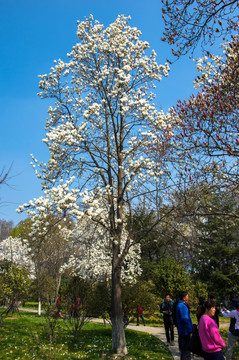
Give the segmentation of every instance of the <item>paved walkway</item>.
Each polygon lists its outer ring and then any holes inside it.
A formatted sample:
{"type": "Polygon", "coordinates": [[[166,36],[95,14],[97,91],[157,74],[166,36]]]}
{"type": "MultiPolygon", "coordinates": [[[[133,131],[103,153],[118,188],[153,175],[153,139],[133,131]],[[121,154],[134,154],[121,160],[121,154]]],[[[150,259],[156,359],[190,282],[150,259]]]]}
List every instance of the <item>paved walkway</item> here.
{"type": "MultiPolygon", "coordinates": [[[[165,331],[164,327],[156,327],[144,326],[140,325],[138,326],[134,325],[130,325],[126,328],[133,330],[145,332],[149,334],[153,335],[159,339],[166,344],[167,342],[166,338],[165,331]]],[[[173,346],[169,346],[169,349],[172,355],[174,360],[180,360],[180,353],[178,347],[178,338],[177,329],[175,332],[175,345],[173,346]]]]}
{"type": "MultiPolygon", "coordinates": [[[[142,326],[130,325],[126,327],[133,330],[145,332],[155,336],[159,339],[166,344],[167,344],[166,336],[164,327],[156,327],[142,326]]],[[[169,346],[169,349],[172,355],[174,360],[180,360],[180,352],[178,346],[178,336],[177,329],[178,328],[174,327],[174,331],[175,345],[173,346],[169,346]]],[[[193,356],[192,354],[192,359],[195,360],[202,360],[204,359],[200,357],[195,355],[193,356]]]]}

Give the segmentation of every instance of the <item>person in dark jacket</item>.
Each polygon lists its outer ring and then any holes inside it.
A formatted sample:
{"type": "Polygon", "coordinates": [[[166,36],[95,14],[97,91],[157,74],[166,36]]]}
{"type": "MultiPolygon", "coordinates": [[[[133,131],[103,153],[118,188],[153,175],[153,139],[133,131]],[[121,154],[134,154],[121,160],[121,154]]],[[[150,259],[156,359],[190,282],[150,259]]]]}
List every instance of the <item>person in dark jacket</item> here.
{"type": "Polygon", "coordinates": [[[199,325],[199,323],[200,318],[203,314],[204,310],[204,306],[205,298],[203,297],[199,297],[199,302],[196,313],[197,318],[198,322],[199,325]]]}
{"type": "Polygon", "coordinates": [[[178,336],[179,348],[181,355],[180,359],[183,360],[191,360],[190,341],[192,334],[192,328],[193,330],[192,322],[189,310],[188,302],[189,298],[188,293],[184,291],[182,291],[179,296],[179,301],[176,310],[176,316],[178,332],[178,336]]]}
{"type": "Polygon", "coordinates": [[[164,324],[166,335],[167,341],[167,345],[170,345],[174,346],[174,330],[172,313],[173,309],[173,303],[169,294],[166,294],[164,302],[161,304],[160,308],[160,312],[163,313],[164,324]]]}

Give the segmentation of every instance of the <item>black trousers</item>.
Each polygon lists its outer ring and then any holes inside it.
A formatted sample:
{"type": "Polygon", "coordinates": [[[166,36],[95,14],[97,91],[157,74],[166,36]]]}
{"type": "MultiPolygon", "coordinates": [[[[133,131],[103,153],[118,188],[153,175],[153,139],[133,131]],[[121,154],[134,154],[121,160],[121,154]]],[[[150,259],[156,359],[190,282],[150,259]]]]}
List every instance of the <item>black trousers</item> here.
{"type": "Polygon", "coordinates": [[[190,342],[190,335],[179,335],[178,338],[179,348],[181,355],[180,359],[183,360],[191,360],[190,342]]]}
{"type": "Polygon", "coordinates": [[[137,315],[137,325],[139,325],[139,316],[142,320],[145,327],[145,322],[144,315],[137,315]]]}
{"type": "Polygon", "coordinates": [[[218,351],[220,352],[210,353],[203,352],[203,356],[205,360],[225,360],[224,355],[223,357],[223,353],[222,351],[218,351]]]}
{"type": "Polygon", "coordinates": [[[171,321],[164,321],[164,325],[166,334],[167,342],[170,343],[172,341],[174,341],[174,329],[173,322],[171,321]]]}

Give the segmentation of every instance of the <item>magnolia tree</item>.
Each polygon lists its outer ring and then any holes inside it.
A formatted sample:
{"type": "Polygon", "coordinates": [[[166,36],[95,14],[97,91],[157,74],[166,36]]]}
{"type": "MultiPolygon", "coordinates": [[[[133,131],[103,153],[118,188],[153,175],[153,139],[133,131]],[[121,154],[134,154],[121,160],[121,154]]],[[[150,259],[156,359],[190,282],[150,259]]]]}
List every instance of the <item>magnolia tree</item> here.
{"type": "Polygon", "coordinates": [[[2,292],[7,298],[8,303],[5,311],[7,315],[10,311],[14,312],[16,309],[18,312],[18,303],[21,298],[26,296],[29,289],[30,283],[30,279],[34,279],[34,268],[32,259],[29,251],[29,247],[27,243],[27,240],[23,240],[19,238],[13,238],[11,236],[0,242],[0,267],[1,279],[0,283],[2,292]]]}
{"type": "MultiPolygon", "coordinates": [[[[55,99],[55,105],[49,108],[49,117],[46,124],[47,135],[44,141],[49,149],[50,156],[48,164],[39,163],[40,171],[37,167],[37,160],[33,158],[36,175],[43,180],[43,188],[54,193],[60,180],[62,189],[69,188],[68,194],[62,194],[54,210],[63,215],[69,213],[80,221],[83,215],[99,225],[100,231],[105,230],[105,239],[108,243],[106,260],[111,266],[112,294],[112,345],[115,352],[122,354],[127,352],[122,316],[121,287],[122,267],[131,261],[127,256],[134,244],[132,231],[133,209],[139,197],[154,192],[155,186],[164,172],[164,152],[154,160],[149,158],[149,148],[165,146],[167,136],[171,131],[171,126],[168,118],[156,108],[152,91],[163,76],[168,76],[168,65],[157,65],[155,51],[149,51],[149,43],[139,39],[141,34],[139,30],[128,25],[129,18],[120,16],[106,29],[91,17],[78,24],[77,34],[79,41],[68,55],[69,61],[58,60],[49,74],[40,76],[40,97],[55,99]],[[68,183],[64,188],[64,180],[71,178],[72,184],[68,183]],[[125,227],[127,212],[127,233],[125,227]]],[[[43,214],[49,208],[47,198],[39,210],[43,214]]],[[[93,242],[96,253],[98,245],[93,242]]]]}
{"type": "Polygon", "coordinates": [[[238,188],[238,151],[239,139],[238,116],[238,48],[238,29],[238,1],[206,1],[197,0],[190,2],[179,0],[162,0],[162,10],[165,27],[163,41],[167,41],[172,47],[172,51],[176,59],[188,53],[193,54],[198,45],[201,45],[201,50],[204,57],[199,59],[197,68],[200,73],[195,82],[195,87],[200,89],[197,95],[193,95],[187,100],[179,100],[176,106],[171,111],[171,115],[177,122],[173,139],[176,150],[173,155],[176,161],[172,160],[176,167],[175,174],[179,174],[180,189],[178,194],[181,198],[184,193],[185,204],[192,200],[188,196],[188,190],[193,188],[197,190],[193,195],[195,204],[198,197],[207,196],[207,192],[220,190],[224,186],[230,190],[238,188]],[[214,56],[211,52],[211,47],[219,44],[219,40],[224,42],[222,56],[214,56]]]}
{"type": "MultiPolygon", "coordinates": [[[[91,211],[89,207],[86,214],[81,210],[77,202],[77,198],[78,190],[68,188],[74,179],[71,179],[65,183],[44,191],[44,195],[29,202],[29,203],[19,207],[18,212],[22,212],[25,208],[27,213],[31,218],[31,230],[27,237],[29,237],[28,244],[32,245],[31,249],[28,248],[28,252],[30,252],[35,264],[36,273],[40,272],[39,265],[39,260],[44,268],[51,269],[49,263],[52,263],[56,274],[56,296],[58,293],[61,275],[66,271],[83,278],[96,280],[102,278],[109,280],[111,276],[111,250],[112,240],[109,236],[108,230],[99,223],[90,218],[88,214],[91,211]],[[64,216],[67,214],[73,216],[78,219],[77,223],[64,216]],[[59,242],[60,237],[62,241],[59,242]],[[60,257],[58,253],[62,254],[60,257]]],[[[140,254],[140,244],[135,244],[131,238],[131,246],[122,266],[122,279],[128,282],[134,282],[141,273],[141,269],[139,264],[140,254]]],[[[124,248],[128,233],[125,229],[123,229],[121,247],[124,248]]],[[[99,199],[102,210],[104,207],[102,200],[99,199]]],[[[83,201],[86,201],[83,195],[83,201]]]]}
{"type": "MultiPolygon", "coordinates": [[[[64,186],[60,185],[56,188],[51,189],[50,193],[46,190],[44,195],[39,198],[35,199],[24,205],[19,207],[18,212],[21,212],[25,207],[28,216],[31,219],[28,234],[28,242],[31,247],[30,251],[34,265],[38,298],[38,313],[41,314],[41,303],[43,298],[50,300],[49,296],[57,298],[61,282],[62,272],[62,268],[68,261],[74,250],[72,244],[72,234],[74,226],[73,220],[66,216],[64,217],[60,211],[62,201],[63,197],[65,202],[69,202],[69,198],[66,194],[68,190],[68,181],[64,186]],[[47,281],[52,282],[50,295],[46,285],[47,281]]],[[[70,202],[74,203],[77,198],[70,196],[70,202]]],[[[66,215],[66,206],[64,209],[64,215],[66,215]]]]}
{"type": "Polygon", "coordinates": [[[29,274],[33,279],[34,277],[34,266],[30,252],[29,246],[27,240],[22,240],[20,237],[14,238],[10,236],[9,237],[5,239],[0,242],[0,261],[5,260],[10,263],[12,263],[21,267],[26,268],[27,271],[28,269],[29,274]]]}
{"type": "Polygon", "coordinates": [[[210,183],[215,188],[230,187],[230,190],[234,189],[238,189],[239,182],[238,163],[239,147],[238,102],[238,75],[239,47],[238,38],[236,35],[231,42],[224,45],[225,56],[221,57],[215,56],[205,57],[199,60],[197,68],[201,73],[195,82],[195,86],[200,89],[197,95],[193,95],[187,100],[183,101],[179,100],[176,106],[171,109],[171,116],[177,121],[177,129],[175,129],[173,141],[176,141],[178,155],[183,154],[183,162],[180,163],[182,177],[186,178],[186,188],[196,182],[201,182],[200,188],[204,182],[207,191],[210,183]]]}

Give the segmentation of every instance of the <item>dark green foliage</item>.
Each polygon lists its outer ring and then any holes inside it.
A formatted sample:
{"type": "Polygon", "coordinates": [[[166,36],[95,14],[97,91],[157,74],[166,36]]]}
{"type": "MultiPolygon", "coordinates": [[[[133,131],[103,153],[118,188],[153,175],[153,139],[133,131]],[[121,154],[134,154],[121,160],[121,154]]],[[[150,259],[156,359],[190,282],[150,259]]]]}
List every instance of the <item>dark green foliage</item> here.
{"type": "Polygon", "coordinates": [[[93,305],[91,311],[92,316],[95,317],[102,317],[104,318],[109,317],[111,305],[111,288],[107,282],[106,281],[102,281],[94,284],[93,299],[93,305]]]}
{"type": "Polygon", "coordinates": [[[158,305],[158,301],[157,297],[153,293],[153,284],[149,282],[142,281],[138,280],[136,284],[124,284],[122,288],[122,297],[123,309],[128,315],[130,322],[136,315],[136,310],[139,305],[141,305],[145,311],[146,310],[148,314],[153,314],[156,310],[158,305]]]}
{"type": "Polygon", "coordinates": [[[105,281],[99,282],[95,282],[88,280],[83,279],[76,276],[71,278],[65,279],[64,284],[61,289],[62,309],[64,316],[68,322],[76,338],[78,337],[84,325],[90,318],[94,317],[98,317],[109,318],[111,294],[110,289],[108,285],[105,281]]]}
{"type": "Polygon", "coordinates": [[[97,317],[102,315],[106,311],[108,311],[110,303],[110,289],[108,285],[105,281],[100,282],[96,282],[80,278],[80,277],[75,276],[65,280],[61,289],[62,297],[66,307],[69,309],[72,303],[74,304],[78,298],[80,298],[80,302],[86,316],[89,317],[97,317]]]}
{"type": "Polygon", "coordinates": [[[220,207],[221,215],[211,213],[199,227],[200,233],[198,251],[198,256],[194,265],[196,272],[196,277],[208,285],[209,292],[215,293],[222,299],[236,297],[239,291],[239,231],[239,221],[237,217],[231,217],[225,214],[239,213],[236,207],[235,200],[230,197],[228,193],[226,194],[221,193],[211,197],[214,206],[220,207]]]}
{"type": "Polygon", "coordinates": [[[24,268],[10,262],[4,260],[0,262],[0,296],[6,296],[8,300],[8,303],[5,311],[8,316],[8,312],[13,312],[18,309],[18,303],[26,298],[30,287],[31,282],[28,271],[24,268]]]}
{"type": "Polygon", "coordinates": [[[162,239],[159,235],[158,226],[159,221],[156,216],[155,212],[148,210],[144,208],[138,208],[133,218],[133,226],[131,230],[130,228],[131,235],[135,240],[136,242],[140,243],[141,247],[141,254],[142,260],[153,262],[157,261],[161,256],[161,250],[163,243],[162,239]]]}
{"type": "Polygon", "coordinates": [[[19,237],[22,239],[29,239],[30,237],[30,235],[29,235],[32,229],[32,222],[30,218],[28,218],[20,222],[19,223],[19,224],[11,230],[10,235],[15,238],[15,237],[19,237]]]}
{"type": "Polygon", "coordinates": [[[78,337],[86,321],[88,321],[91,316],[92,318],[92,311],[94,307],[93,303],[94,301],[94,290],[92,285],[90,281],[87,281],[78,277],[73,277],[68,279],[65,283],[61,290],[61,302],[60,311],[56,312],[55,316],[64,316],[68,323],[76,339],[78,337]]]}
{"type": "Polygon", "coordinates": [[[177,297],[180,291],[190,291],[192,287],[190,276],[186,271],[184,266],[180,265],[176,260],[171,257],[165,257],[164,259],[160,260],[160,262],[154,267],[152,275],[152,279],[155,286],[155,290],[156,294],[162,298],[164,298],[167,293],[171,294],[174,298],[177,297]]]}

